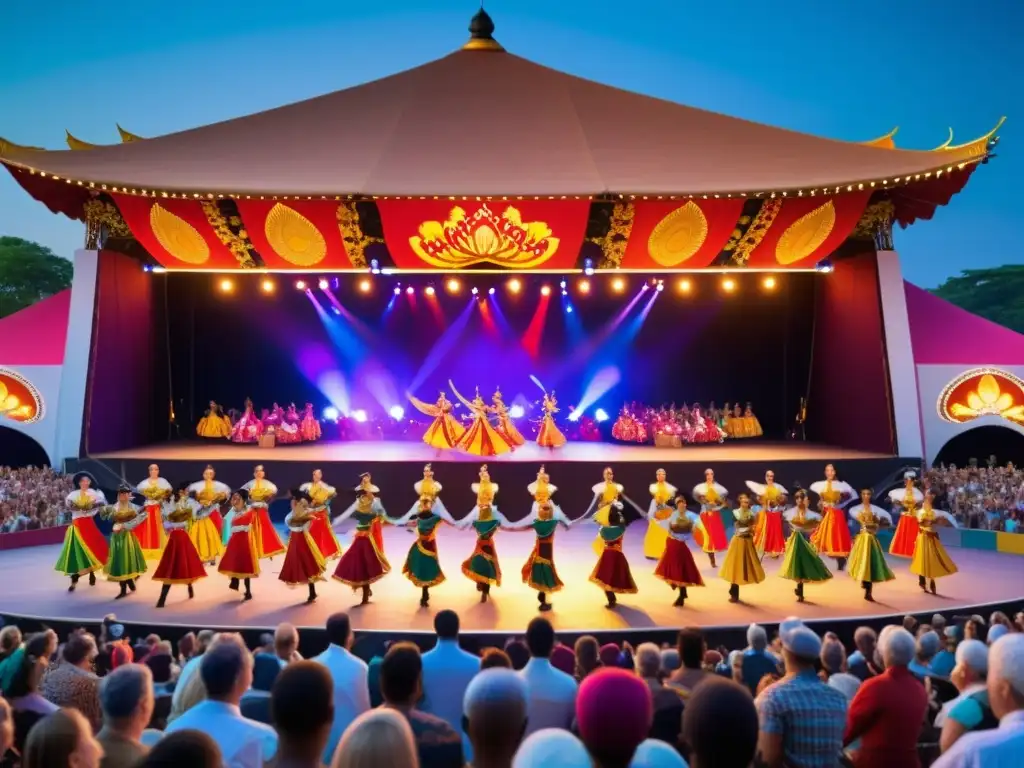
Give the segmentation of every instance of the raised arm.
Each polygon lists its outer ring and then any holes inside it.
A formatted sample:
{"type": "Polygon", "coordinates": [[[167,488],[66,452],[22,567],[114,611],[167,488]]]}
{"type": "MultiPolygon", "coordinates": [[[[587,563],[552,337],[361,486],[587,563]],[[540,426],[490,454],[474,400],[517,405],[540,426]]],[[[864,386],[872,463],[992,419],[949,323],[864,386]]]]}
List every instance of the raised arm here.
{"type": "Polygon", "coordinates": [[[407,393],[407,398],[413,406],[423,414],[432,418],[436,418],[440,413],[440,408],[432,404],[427,403],[407,393]]]}
{"type": "Polygon", "coordinates": [[[472,411],[476,410],[472,403],[462,396],[457,389],[454,384],[451,380],[448,381],[449,385],[453,393],[460,402],[472,411]]]}

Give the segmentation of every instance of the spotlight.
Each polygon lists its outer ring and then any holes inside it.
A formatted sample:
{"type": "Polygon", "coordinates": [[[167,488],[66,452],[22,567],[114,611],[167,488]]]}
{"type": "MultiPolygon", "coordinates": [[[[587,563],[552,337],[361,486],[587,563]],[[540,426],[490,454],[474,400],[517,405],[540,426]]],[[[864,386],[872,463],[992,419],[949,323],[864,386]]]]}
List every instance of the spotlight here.
{"type": "Polygon", "coordinates": [[[594,274],[593,260],[589,258],[584,260],[584,273],[589,276],[594,274]]]}
{"type": "Polygon", "coordinates": [[[517,278],[513,278],[508,281],[508,289],[511,293],[516,294],[520,291],[521,287],[521,281],[517,278]]]}
{"type": "Polygon", "coordinates": [[[264,293],[269,294],[273,293],[275,289],[275,284],[273,280],[269,279],[264,279],[261,283],[261,289],[264,293]]]}
{"type": "Polygon", "coordinates": [[[301,280],[297,280],[295,283],[295,288],[298,290],[303,291],[307,289],[307,285],[305,281],[301,280]]]}
{"type": "Polygon", "coordinates": [[[319,290],[325,291],[329,288],[329,284],[328,280],[324,279],[320,279],[318,283],[319,290]]]}
{"type": "Polygon", "coordinates": [[[690,280],[686,278],[680,279],[677,284],[677,288],[680,293],[687,294],[692,290],[692,284],[690,280]]]}
{"type": "Polygon", "coordinates": [[[330,421],[337,421],[339,417],[339,412],[337,408],[329,406],[323,409],[322,414],[324,419],[330,421]]]}
{"type": "Polygon", "coordinates": [[[725,278],[722,283],[722,287],[725,292],[730,293],[734,291],[736,287],[736,282],[731,278],[725,278]]]}
{"type": "Polygon", "coordinates": [[[398,421],[403,418],[405,413],[404,408],[400,405],[393,405],[389,410],[389,414],[394,421],[398,421]]]}
{"type": "Polygon", "coordinates": [[[650,286],[646,283],[645,283],[641,286],[641,290],[643,291],[647,291],[648,290],[650,286]]]}
{"type": "Polygon", "coordinates": [[[612,282],[612,290],[618,293],[624,292],[626,285],[625,280],[620,277],[616,277],[612,282]]]}
{"type": "Polygon", "coordinates": [[[513,404],[509,409],[509,416],[514,419],[522,418],[525,414],[525,410],[522,406],[517,404],[513,404]]]}
{"type": "Polygon", "coordinates": [[[146,272],[152,272],[153,268],[152,265],[143,265],[143,271],[146,272]]]}
{"type": "Polygon", "coordinates": [[[406,288],[406,294],[412,296],[415,292],[415,290],[413,286],[410,286],[406,288]]]}
{"type": "Polygon", "coordinates": [[[341,315],[341,311],[338,307],[334,306],[331,307],[333,313],[336,315],[340,316],[341,315]]]}
{"type": "Polygon", "coordinates": [[[608,413],[602,408],[598,408],[595,412],[595,419],[598,423],[602,423],[608,421],[609,417],[608,413]]]}
{"type": "Polygon", "coordinates": [[[478,294],[478,288],[474,286],[471,290],[471,294],[475,296],[478,294]]]}
{"type": "Polygon", "coordinates": [[[776,280],[773,276],[769,276],[764,278],[763,283],[763,287],[767,290],[773,290],[777,284],[776,280]]]}
{"type": "Polygon", "coordinates": [[[393,290],[394,295],[396,295],[396,296],[401,294],[401,288],[397,285],[393,290]]]}
{"type": "Polygon", "coordinates": [[[563,291],[567,288],[567,284],[566,280],[562,279],[560,282],[560,286],[559,286],[563,291]]]}
{"type": "Polygon", "coordinates": [[[380,274],[380,270],[379,261],[376,259],[372,259],[370,263],[371,273],[375,275],[380,274]]]}
{"type": "Polygon", "coordinates": [[[833,271],[833,267],[832,262],[828,259],[821,259],[815,266],[816,271],[823,273],[830,273],[833,271]]]}
{"type": "Polygon", "coordinates": [[[450,278],[447,282],[446,286],[449,293],[455,294],[459,292],[460,288],[460,284],[458,280],[454,278],[450,278]]]}
{"type": "Polygon", "coordinates": [[[496,291],[497,290],[493,287],[491,287],[490,289],[489,287],[488,294],[490,295],[494,295],[496,291]]]}
{"type": "Polygon", "coordinates": [[[659,280],[657,284],[656,285],[656,291],[661,292],[664,290],[664,282],[659,280]]]}
{"type": "Polygon", "coordinates": [[[352,416],[355,421],[359,423],[365,423],[367,420],[367,415],[365,410],[360,409],[353,411],[352,416]]]}
{"type": "Polygon", "coordinates": [[[582,279],[578,282],[577,287],[578,291],[582,294],[589,294],[590,290],[590,280],[582,279]]]}
{"type": "Polygon", "coordinates": [[[428,296],[434,296],[436,292],[434,286],[432,285],[428,285],[425,290],[425,294],[428,296]]]}
{"type": "Polygon", "coordinates": [[[546,297],[550,296],[551,289],[549,285],[542,286],[540,291],[542,296],[546,297]]]}
{"type": "Polygon", "coordinates": [[[566,308],[566,312],[568,313],[572,313],[574,311],[572,306],[570,305],[569,304],[566,308]]]}
{"type": "Polygon", "coordinates": [[[225,278],[219,281],[219,288],[221,292],[226,293],[231,293],[234,288],[234,284],[232,280],[225,278]]]}
{"type": "Polygon", "coordinates": [[[368,279],[362,279],[359,284],[359,290],[363,293],[368,293],[371,291],[372,285],[371,281],[368,279]]]}
{"type": "Polygon", "coordinates": [[[561,294],[564,298],[564,296],[568,296],[568,292],[565,288],[561,290],[561,294]]]}

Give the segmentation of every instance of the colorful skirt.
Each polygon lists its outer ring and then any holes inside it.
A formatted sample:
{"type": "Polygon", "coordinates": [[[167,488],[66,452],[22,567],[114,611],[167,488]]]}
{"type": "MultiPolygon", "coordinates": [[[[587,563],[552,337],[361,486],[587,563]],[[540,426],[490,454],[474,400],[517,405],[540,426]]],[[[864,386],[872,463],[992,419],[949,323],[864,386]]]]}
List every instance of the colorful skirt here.
{"type": "Polygon", "coordinates": [[[720,511],[710,511],[700,513],[701,526],[694,528],[694,539],[705,553],[712,553],[725,550],[728,546],[728,540],[721,514],[726,510],[720,511]]]}
{"type": "Polygon", "coordinates": [[[331,527],[327,511],[314,512],[314,519],[310,526],[309,532],[323,558],[327,561],[337,559],[341,554],[341,547],[334,532],[331,527]]]}
{"type": "Polygon", "coordinates": [[[93,517],[81,517],[73,520],[71,525],[77,529],[81,541],[84,545],[99,562],[105,563],[109,555],[109,546],[107,540],[100,531],[93,517]]]}
{"type": "MultiPolygon", "coordinates": [[[[601,526],[607,526],[611,523],[609,518],[611,509],[611,505],[606,505],[599,508],[594,517],[594,522],[601,526]]],[[[592,545],[593,552],[598,556],[605,550],[605,541],[602,537],[599,531],[592,545]]]]}
{"type": "Polygon", "coordinates": [[[496,429],[503,438],[513,447],[518,447],[524,445],[526,441],[525,439],[509,418],[501,419],[496,429]]]}
{"type": "Polygon", "coordinates": [[[251,531],[239,531],[231,534],[226,549],[218,567],[218,572],[227,577],[241,579],[258,577],[260,573],[259,560],[253,535],[251,531]]]}
{"type": "Polygon", "coordinates": [[[167,539],[163,524],[161,506],[157,504],[145,504],[144,509],[145,519],[142,524],[136,527],[134,531],[139,539],[146,560],[159,560],[167,539]]]}
{"type": "Polygon", "coordinates": [[[290,586],[294,586],[313,583],[323,579],[323,574],[326,569],[326,562],[315,541],[309,532],[293,531],[290,535],[283,566],[278,578],[290,586]]]}
{"type": "Polygon", "coordinates": [[[494,586],[501,586],[501,570],[493,540],[478,538],[473,552],[469,558],[462,563],[461,570],[466,577],[479,584],[486,584],[494,586]]]}
{"type": "Polygon", "coordinates": [[[322,430],[319,421],[312,417],[304,417],[301,422],[299,429],[302,440],[307,442],[320,440],[322,434],[322,430]]]}
{"type": "Polygon", "coordinates": [[[915,547],[920,527],[917,517],[911,513],[902,513],[899,518],[898,523],[889,547],[889,554],[900,557],[913,558],[915,547]]]}
{"type": "Polygon", "coordinates": [[[791,534],[786,546],[786,552],[778,575],[782,578],[799,582],[823,582],[832,578],[832,574],[822,561],[813,547],[804,537],[800,531],[794,530],[791,534]]]}
{"type": "Polygon", "coordinates": [[[830,506],[825,506],[822,518],[819,525],[812,535],[810,541],[819,553],[832,557],[848,557],[851,550],[851,536],[845,514],[843,510],[830,506]]]}
{"type": "Polygon", "coordinates": [[[69,525],[66,531],[63,545],[54,569],[66,576],[79,576],[94,572],[103,568],[103,565],[86,545],[80,532],[75,525],[69,525]]]}
{"type": "Polygon", "coordinates": [[[666,544],[666,548],[653,572],[655,576],[673,587],[704,586],[703,578],[685,541],[669,537],[666,544]]]}
{"type": "Polygon", "coordinates": [[[633,594],[637,592],[637,588],[632,576],[626,556],[619,548],[606,547],[602,553],[589,578],[590,582],[598,586],[604,591],[622,594],[633,594]]]}
{"type": "Polygon", "coordinates": [[[252,525],[258,556],[261,559],[271,558],[284,553],[286,549],[271,521],[267,507],[256,507],[252,525]]]}
{"type": "Polygon", "coordinates": [[[476,417],[468,430],[466,430],[458,440],[455,448],[462,450],[470,454],[484,457],[495,456],[509,452],[514,449],[488,422],[485,417],[476,417]]]}
{"type": "Polygon", "coordinates": [[[783,518],[781,512],[763,510],[759,516],[758,523],[755,528],[754,537],[755,548],[766,555],[776,557],[784,553],[786,548],[786,542],[783,532],[783,518]]]}
{"type": "Polygon", "coordinates": [[[860,582],[876,583],[894,580],[895,576],[886,563],[883,551],[877,537],[863,530],[854,541],[848,565],[848,571],[851,577],[860,582]]]}
{"type": "Polygon", "coordinates": [[[644,556],[649,559],[657,560],[664,554],[667,542],[670,538],[667,530],[655,520],[648,520],[648,527],[644,538],[643,547],[644,556]]]}
{"type": "Polygon", "coordinates": [[[536,440],[537,444],[542,447],[553,448],[559,448],[566,444],[567,440],[563,434],[558,429],[550,416],[545,416],[542,421],[536,440]]]}
{"type": "Polygon", "coordinates": [[[522,581],[536,591],[547,593],[559,592],[563,587],[563,583],[559,578],[553,560],[541,556],[536,545],[521,571],[522,581]]]}
{"type": "Polygon", "coordinates": [[[390,571],[390,566],[382,552],[367,531],[357,531],[352,544],[343,554],[334,573],[333,578],[355,589],[368,586],[382,578],[390,571]]]}
{"type": "Polygon", "coordinates": [[[183,529],[171,529],[163,553],[151,579],[166,584],[192,584],[196,581],[207,576],[204,565],[188,533],[183,529]]]}
{"type": "Polygon", "coordinates": [[[147,572],[147,566],[140,543],[133,531],[123,529],[114,533],[111,538],[109,556],[104,568],[104,573],[109,581],[119,582],[135,579],[147,572]]]}
{"type": "Polygon", "coordinates": [[[378,551],[383,553],[384,549],[383,542],[383,523],[379,516],[373,519],[370,525],[370,534],[378,551]]]}
{"type": "Polygon", "coordinates": [[[212,519],[207,517],[194,521],[189,531],[189,536],[201,561],[205,563],[215,561],[224,551],[220,535],[212,519]]]}
{"type": "Polygon", "coordinates": [[[763,582],[766,577],[758,556],[756,548],[752,539],[746,536],[737,535],[731,540],[722,566],[719,575],[722,579],[732,584],[741,585],[757,584],[763,582]]]}
{"type": "Polygon", "coordinates": [[[439,563],[435,541],[430,540],[426,541],[418,539],[411,547],[401,572],[417,587],[426,588],[432,587],[442,583],[446,580],[439,563]]]}
{"type": "MultiPolygon", "coordinates": [[[[213,509],[209,515],[209,519],[213,522],[219,536],[224,537],[224,519],[218,506],[213,509]]],[[[230,526],[228,526],[228,535],[230,535],[230,526]]]]}
{"type": "Polygon", "coordinates": [[[937,579],[957,573],[958,569],[949,556],[937,534],[933,531],[922,531],[918,534],[911,564],[909,569],[911,573],[927,579],[937,579]]]}

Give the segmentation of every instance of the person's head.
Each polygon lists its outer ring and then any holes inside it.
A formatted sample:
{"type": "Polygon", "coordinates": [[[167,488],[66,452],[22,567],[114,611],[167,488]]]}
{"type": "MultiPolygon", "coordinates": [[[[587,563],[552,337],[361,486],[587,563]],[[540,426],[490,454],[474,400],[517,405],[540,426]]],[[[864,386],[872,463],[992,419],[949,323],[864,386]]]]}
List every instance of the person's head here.
{"type": "Polygon", "coordinates": [[[19,628],[14,625],[8,625],[0,629],[0,657],[5,658],[15,651],[22,644],[22,634],[19,628]]]}
{"type": "Polygon", "coordinates": [[[757,743],[759,726],[757,711],[748,688],[738,683],[717,678],[709,678],[695,688],[687,701],[683,713],[681,739],[689,750],[688,759],[691,768],[747,768],[753,760],[757,743]]]}
{"type": "Polygon", "coordinates": [[[700,629],[695,627],[687,627],[680,631],[678,637],[678,649],[682,667],[689,670],[697,670],[701,669],[706,646],[705,639],[700,629]]]}
{"type": "Polygon", "coordinates": [[[904,615],[902,622],[903,628],[912,633],[916,633],[919,622],[913,615],[904,615]]]}
{"type": "Polygon", "coordinates": [[[856,629],[854,636],[854,644],[856,648],[869,663],[873,660],[877,641],[877,633],[870,627],[863,626],[856,629]]]}
{"type": "Polygon", "coordinates": [[[384,701],[389,705],[399,707],[411,707],[420,699],[422,690],[422,659],[419,648],[415,644],[407,642],[400,642],[392,645],[385,654],[380,669],[380,687],[384,701]]]}
{"type": "Polygon", "coordinates": [[[933,631],[927,631],[920,636],[917,640],[917,646],[916,655],[918,660],[923,664],[928,664],[935,655],[940,650],[942,643],[938,634],[933,631]]]}
{"type": "Polygon", "coordinates": [[[529,696],[525,682],[518,674],[510,670],[492,669],[477,674],[471,681],[465,691],[463,702],[463,729],[469,737],[477,760],[509,764],[523,738],[527,727],[527,704],[529,696]]]}
{"type": "Polygon", "coordinates": [[[498,648],[491,647],[484,650],[481,657],[481,670],[496,668],[512,669],[512,661],[506,652],[498,648]]]}
{"type": "Polygon", "coordinates": [[[613,471],[610,467],[606,467],[602,473],[604,481],[609,482],[613,481],[614,477],[613,471]]]}
{"type": "Polygon", "coordinates": [[[743,682],[743,652],[736,650],[729,653],[728,659],[730,671],[730,678],[738,682],[743,682]]]}
{"type": "Polygon", "coordinates": [[[847,668],[847,658],[845,649],[841,642],[837,640],[826,640],[822,645],[820,656],[821,665],[829,675],[845,672],[847,668]]]}
{"type": "Polygon", "coordinates": [[[281,671],[273,685],[270,704],[272,722],[279,736],[282,752],[307,756],[320,756],[326,746],[334,719],[333,686],[331,675],[325,666],[312,661],[300,661],[288,665],[281,671]]]}
{"type": "Polygon", "coordinates": [[[256,480],[260,480],[264,479],[265,475],[265,471],[263,465],[256,465],[254,468],[254,477],[256,480]]]}
{"type": "Polygon", "coordinates": [[[330,768],[403,768],[419,766],[419,761],[416,743],[410,726],[403,714],[387,709],[372,709],[360,715],[344,731],[331,762],[330,768]]]}
{"type": "Polygon", "coordinates": [[[578,637],[574,645],[574,650],[576,666],[580,672],[587,673],[601,666],[600,653],[600,645],[595,637],[588,635],[578,637]]]}
{"type": "Polygon", "coordinates": [[[664,741],[652,738],[648,738],[638,746],[628,768],[686,768],[686,764],[676,748],[664,741]]]}
{"type": "Polygon", "coordinates": [[[984,683],[988,669],[988,646],[980,641],[976,640],[965,640],[957,647],[955,657],[956,663],[950,675],[950,679],[957,689],[962,691],[972,684],[984,683]]]}
{"type": "Polygon", "coordinates": [[[200,663],[199,673],[207,693],[207,697],[212,700],[238,704],[244,693],[251,687],[253,676],[253,658],[239,638],[236,642],[221,640],[222,634],[217,642],[204,654],[200,663]]]}
{"type": "Polygon", "coordinates": [[[751,624],[747,630],[746,636],[748,645],[754,650],[759,651],[764,651],[768,644],[768,636],[766,630],[761,626],[757,624],[751,624]]]}
{"type": "Polygon", "coordinates": [[[666,470],[660,468],[656,470],[656,482],[665,482],[667,475],[666,470]]]}
{"type": "Polygon", "coordinates": [[[827,480],[832,481],[836,480],[836,471],[833,465],[830,463],[825,466],[825,476],[827,480]]]}
{"type": "Polygon", "coordinates": [[[14,740],[14,729],[13,714],[9,704],[4,698],[0,697],[0,755],[5,755],[13,744],[14,740]]]}
{"type": "Polygon", "coordinates": [[[200,654],[205,653],[213,641],[216,634],[213,630],[201,630],[196,637],[196,652],[200,654]]]}
{"type": "Polygon", "coordinates": [[[76,632],[70,636],[63,648],[63,660],[68,663],[78,668],[91,671],[93,667],[98,651],[95,639],[91,634],[83,632],[76,632]]]}
{"type": "Polygon", "coordinates": [[[593,762],[583,743],[569,731],[555,728],[548,728],[536,731],[524,740],[516,753],[512,763],[512,768],[550,768],[554,766],[561,768],[592,768],[593,762]]]}
{"type": "Polygon", "coordinates": [[[661,670],[661,653],[659,648],[653,643],[643,643],[636,650],[634,658],[636,673],[642,678],[657,678],[661,670]]]}
{"type": "Polygon", "coordinates": [[[813,669],[822,651],[822,643],[820,638],[813,630],[801,624],[780,631],[780,637],[783,648],[783,656],[787,672],[792,673],[813,669]]]}
{"type": "Polygon", "coordinates": [[[661,671],[663,675],[668,675],[678,670],[681,664],[678,648],[665,648],[661,650],[661,671]]]}
{"type": "Polygon", "coordinates": [[[913,661],[916,653],[916,643],[912,634],[902,627],[888,626],[883,631],[883,635],[880,639],[879,648],[883,662],[886,668],[895,667],[905,667],[913,661]]]}
{"type": "Polygon", "coordinates": [[[637,746],[647,737],[653,720],[653,705],[650,690],[645,682],[632,673],[622,669],[604,668],[588,676],[580,685],[576,702],[576,716],[579,735],[598,765],[608,768],[627,767],[637,746]]]}
{"type": "Polygon", "coordinates": [[[531,657],[545,659],[549,658],[555,644],[555,632],[550,622],[546,618],[536,617],[529,623],[526,635],[526,643],[531,657]]]}
{"type": "Polygon", "coordinates": [[[713,483],[715,475],[713,469],[707,468],[704,472],[705,482],[709,484],[713,483]]]}
{"type": "Polygon", "coordinates": [[[274,649],[277,657],[286,661],[290,661],[298,649],[299,643],[299,634],[295,626],[289,623],[282,623],[277,626],[274,635],[274,649]]]}
{"type": "Polygon", "coordinates": [[[439,640],[444,641],[457,641],[460,628],[460,623],[458,615],[455,611],[445,609],[437,613],[434,620],[434,628],[439,640]]]}
{"type": "Polygon", "coordinates": [[[350,619],[346,613],[339,612],[331,615],[326,622],[326,632],[329,643],[332,645],[347,649],[351,647],[352,637],[350,619]]]}
{"type": "Polygon", "coordinates": [[[947,623],[945,617],[940,614],[934,614],[931,621],[931,626],[941,637],[944,633],[947,623]]]}
{"type": "Polygon", "coordinates": [[[1009,713],[1024,709],[1024,633],[1014,633],[1002,637],[989,648],[987,685],[990,706],[995,716],[1000,719],[1009,713]]]}
{"type": "Polygon", "coordinates": [[[312,474],[312,478],[314,483],[318,483],[322,481],[323,474],[321,469],[318,468],[313,470],[312,474]]]}
{"type": "Polygon", "coordinates": [[[105,725],[134,739],[138,739],[149,723],[154,709],[153,677],[149,668],[145,665],[132,663],[120,667],[105,676],[101,681],[99,689],[99,697],[105,725]]]}
{"type": "Polygon", "coordinates": [[[513,640],[507,643],[504,649],[510,660],[514,670],[522,670],[530,660],[531,655],[526,643],[520,640],[513,640]]]}
{"type": "Polygon", "coordinates": [[[220,768],[224,764],[219,747],[211,735],[203,731],[187,729],[173,732],[163,736],[143,759],[137,764],[137,768],[179,768],[186,765],[190,768],[220,768]]]}
{"type": "Polygon", "coordinates": [[[1010,632],[1009,628],[1003,624],[994,624],[990,626],[986,638],[987,644],[991,646],[1002,637],[1010,632]]]}
{"type": "Polygon", "coordinates": [[[103,749],[93,735],[90,724],[81,713],[74,709],[59,709],[40,720],[29,731],[22,755],[22,768],[98,768],[104,755],[103,749]]]}

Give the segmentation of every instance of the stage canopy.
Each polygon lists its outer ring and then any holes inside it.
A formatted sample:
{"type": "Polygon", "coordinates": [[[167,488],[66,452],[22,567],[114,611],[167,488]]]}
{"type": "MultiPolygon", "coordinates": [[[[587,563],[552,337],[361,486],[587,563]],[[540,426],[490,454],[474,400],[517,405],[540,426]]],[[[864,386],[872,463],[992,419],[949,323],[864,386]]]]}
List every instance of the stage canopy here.
{"type": "Polygon", "coordinates": [[[892,226],[928,217],[963,187],[974,168],[988,159],[997,131],[960,145],[947,141],[930,152],[896,149],[892,133],[864,144],[836,141],[764,125],[621,90],[550,69],[504,51],[493,37],[494,24],[483,10],[471,21],[471,39],[462,49],[436,61],[379,80],[273,110],[147,140],[120,129],[122,144],[98,147],[67,135],[69,150],[47,151],[0,140],[0,161],[31,195],[56,211],[87,222],[91,247],[99,241],[135,241],[157,265],[170,269],[365,270],[375,258],[384,267],[413,271],[481,269],[566,271],[585,267],[662,271],[719,268],[811,268],[852,237],[870,244],[892,226]]]}

